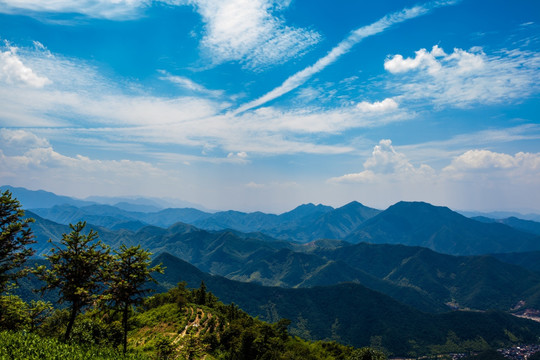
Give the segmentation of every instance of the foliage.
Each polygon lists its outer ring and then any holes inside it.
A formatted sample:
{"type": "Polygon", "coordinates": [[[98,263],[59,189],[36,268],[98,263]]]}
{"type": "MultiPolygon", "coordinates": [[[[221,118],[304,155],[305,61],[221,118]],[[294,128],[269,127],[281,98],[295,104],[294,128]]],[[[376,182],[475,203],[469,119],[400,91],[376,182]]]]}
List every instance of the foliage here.
{"type": "Polygon", "coordinates": [[[63,235],[61,242],[62,247],[56,245],[46,257],[51,265],[49,269],[44,266],[39,266],[35,272],[39,279],[47,283],[41,290],[59,289],[60,295],[59,302],[70,302],[70,317],[63,340],[68,341],[77,314],[85,307],[89,305],[97,299],[97,295],[107,279],[107,271],[106,266],[110,261],[109,248],[103,245],[100,241],[96,241],[98,236],[97,232],[90,230],[88,234],[82,234],[86,222],[80,222],[74,225],[70,224],[71,233],[63,235]]]}
{"type": "Polygon", "coordinates": [[[0,359],[29,360],[55,360],[59,359],[82,360],[114,360],[119,359],[132,360],[142,360],[147,358],[139,354],[128,354],[124,357],[115,350],[111,348],[103,347],[75,345],[62,343],[53,338],[47,337],[41,337],[35,334],[24,332],[4,331],[0,333],[0,359]]]}
{"type": "Polygon", "coordinates": [[[22,267],[27,258],[35,252],[26,246],[35,243],[29,224],[35,220],[30,218],[24,219],[24,212],[19,201],[12,197],[11,192],[7,190],[0,194],[0,294],[5,292],[9,283],[25,275],[25,271],[22,267]]]}
{"type": "Polygon", "coordinates": [[[216,300],[207,301],[216,297],[205,289],[203,283],[200,289],[186,290],[183,283],[166,293],[157,294],[147,299],[140,308],[141,312],[134,316],[134,323],[140,329],[131,332],[132,344],[141,344],[143,351],[151,352],[160,351],[160,346],[169,349],[167,344],[176,343],[177,357],[187,359],[197,359],[207,354],[210,358],[246,360],[269,359],[343,359],[381,360],[386,358],[383,353],[370,349],[359,350],[333,342],[325,341],[312,342],[289,336],[287,329],[290,324],[289,320],[283,319],[274,324],[269,324],[249,316],[234,304],[226,305],[216,300]],[[182,308],[177,305],[179,298],[189,300],[182,308]],[[201,293],[205,291],[206,305],[199,304],[202,300],[201,293]],[[164,340],[163,336],[168,337],[168,341],[164,340]],[[175,335],[173,329],[178,329],[175,335]]]}
{"type": "Polygon", "coordinates": [[[0,329],[19,330],[33,330],[42,323],[47,316],[52,312],[52,307],[51,303],[33,300],[29,303],[24,302],[21,298],[15,295],[8,294],[0,296],[0,329]]]}
{"type": "Polygon", "coordinates": [[[136,246],[128,247],[122,244],[119,250],[114,251],[113,261],[109,266],[108,287],[105,292],[107,299],[113,303],[116,307],[122,311],[123,344],[123,352],[125,353],[127,349],[127,343],[128,321],[129,311],[132,305],[141,303],[144,297],[149,291],[148,287],[144,286],[150,281],[155,281],[150,274],[154,272],[163,273],[163,270],[160,265],[149,268],[151,253],[142,249],[140,245],[136,246]]]}

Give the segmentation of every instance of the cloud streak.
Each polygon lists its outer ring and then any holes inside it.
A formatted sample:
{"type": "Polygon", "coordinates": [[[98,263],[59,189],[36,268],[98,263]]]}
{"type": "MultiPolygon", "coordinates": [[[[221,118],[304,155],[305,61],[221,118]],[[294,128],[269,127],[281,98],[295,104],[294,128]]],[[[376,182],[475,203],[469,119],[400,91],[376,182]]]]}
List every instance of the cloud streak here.
{"type": "Polygon", "coordinates": [[[97,18],[114,19],[112,20],[131,18],[138,16],[140,10],[145,7],[151,5],[152,0],[79,0],[77,1],[67,0],[0,0],[0,12],[10,14],[52,13],[70,13],[81,14],[93,18],[97,18]]]}
{"type": "Polygon", "coordinates": [[[234,113],[238,114],[262,105],[283,95],[295,89],[303,84],[313,76],[335,62],[342,56],[347,53],[357,44],[366,38],[380,33],[394,26],[407,20],[422,16],[439,7],[455,4],[457,1],[437,1],[426,4],[404,9],[398,12],[392,13],[369,25],[357,29],[352,32],[325,56],[321,58],[314,64],[300,71],[286,79],[281,85],[260,97],[239,107],[234,113]]]}

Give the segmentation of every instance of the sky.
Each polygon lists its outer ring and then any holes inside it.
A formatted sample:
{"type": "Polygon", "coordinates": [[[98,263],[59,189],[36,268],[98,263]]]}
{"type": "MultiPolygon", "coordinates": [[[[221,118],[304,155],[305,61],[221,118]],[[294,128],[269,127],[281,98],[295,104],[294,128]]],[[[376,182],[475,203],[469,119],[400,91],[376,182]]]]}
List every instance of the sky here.
{"type": "Polygon", "coordinates": [[[338,207],[354,200],[381,210],[399,201],[424,201],[458,210],[540,212],[540,1],[530,0],[437,0],[433,1],[271,0],[0,0],[0,184],[39,189],[79,198],[91,196],[132,196],[180,199],[212,209],[281,213],[307,202],[338,207]]]}

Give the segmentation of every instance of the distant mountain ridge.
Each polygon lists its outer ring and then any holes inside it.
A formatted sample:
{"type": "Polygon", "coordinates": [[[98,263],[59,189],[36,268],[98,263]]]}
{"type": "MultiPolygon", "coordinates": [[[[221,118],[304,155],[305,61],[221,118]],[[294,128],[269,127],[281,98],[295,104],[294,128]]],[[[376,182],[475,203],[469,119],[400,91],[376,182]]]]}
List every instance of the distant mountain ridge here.
{"type": "Polygon", "coordinates": [[[440,207],[420,202],[399,202],[383,211],[367,207],[355,201],[336,209],[325,205],[304,204],[288,212],[278,215],[259,212],[245,213],[231,210],[211,213],[192,208],[166,209],[154,212],[130,211],[126,208],[137,209],[136,205],[125,204],[124,209],[110,205],[86,204],[79,206],[56,203],[67,200],[62,197],[53,201],[56,205],[51,207],[37,208],[26,207],[42,217],[64,224],[85,220],[96,225],[106,227],[114,230],[121,229],[136,231],[148,225],[152,225],[166,228],[177,222],[189,223],[202,229],[216,231],[228,229],[245,233],[261,233],[277,239],[305,243],[322,239],[339,239],[354,243],[364,241],[376,243],[391,243],[424,246],[439,252],[459,255],[533,251],[540,250],[540,223],[511,218],[507,220],[490,221],[485,219],[471,220],[445,207],[440,207]]]}
{"type": "Polygon", "coordinates": [[[525,220],[514,217],[510,217],[501,219],[494,219],[481,216],[476,217],[471,218],[481,222],[490,223],[499,223],[504,224],[519,230],[540,236],[540,222],[529,220],[525,220]]]}
{"type": "Polygon", "coordinates": [[[57,205],[63,205],[65,204],[75,206],[84,206],[97,204],[94,202],[76,199],[66,196],[55,195],[54,193],[42,190],[30,190],[20,187],[15,187],[8,185],[2,185],[0,188],[1,191],[9,190],[20,202],[25,209],[47,207],[51,207],[57,205]]]}
{"type": "Polygon", "coordinates": [[[136,231],[148,225],[167,227],[179,222],[192,224],[202,229],[216,231],[229,229],[246,233],[255,232],[260,232],[277,239],[301,242],[307,242],[324,238],[335,239],[341,239],[367,219],[379,213],[379,210],[368,208],[357,202],[353,202],[337,209],[321,205],[305,204],[280,215],[268,214],[260,212],[246,213],[235,211],[226,211],[214,213],[207,213],[193,208],[167,209],[149,213],[124,210],[110,205],[93,204],[77,207],[68,204],[58,205],[48,208],[34,208],[30,210],[42,217],[64,224],[85,220],[96,225],[107,227],[111,229],[126,229],[136,231]]]}
{"type": "MultiPolygon", "coordinates": [[[[196,266],[203,271],[237,280],[272,286],[294,287],[299,288],[350,282],[358,283],[386,294],[409,305],[425,311],[438,312],[447,310],[446,302],[463,308],[508,310],[523,300],[526,306],[540,308],[540,274],[484,256],[460,257],[440,254],[424,248],[399,245],[352,244],[328,240],[305,244],[294,243],[266,238],[257,233],[249,235],[228,230],[216,231],[207,231],[188,224],[178,223],[166,229],[153,226],[147,226],[135,232],[127,230],[111,230],[89,224],[89,228],[95,229],[106,244],[116,247],[123,243],[127,245],[140,245],[154,253],[167,252],[196,266]]],[[[32,226],[39,242],[34,246],[42,255],[51,245],[47,242],[48,238],[59,239],[63,232],[69,232],[69,227],[36,216],[36,221],[32,226]]]]}
{"type": "Polygon", "coordinates": [[[453,211],[446,207],[435,206],[422,202],[399,202],[384,211],[364,222],[352,233],[345,238],[346,241],[356,243],[362,241],[381,244],[399,244],[426,247],[438,252],[456,255],[469,255],[540,250],[540,237],[517,230],[507,225],[496,223],[484,223],[468,218],[453,211]]]}

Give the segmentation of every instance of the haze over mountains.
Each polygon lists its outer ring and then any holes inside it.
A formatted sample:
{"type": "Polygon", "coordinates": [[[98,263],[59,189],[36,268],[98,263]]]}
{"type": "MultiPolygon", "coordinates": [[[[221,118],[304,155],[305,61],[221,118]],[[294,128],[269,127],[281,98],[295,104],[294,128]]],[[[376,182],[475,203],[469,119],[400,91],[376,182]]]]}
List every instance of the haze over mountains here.
{"type": "MultiPolygon", "coordinates": [[[[56,198],[50,193],[36,192],[38,198],[48,200],[51,206],[37,208],[25,206],[37,215],[62,224],[68,224],[83,220],[94,225],[106,227],[113,230],[124,229],[136,231],[148,225],[168,227],[178,222],[187,223],[206,230],[220,230],[229,229],[245,233],[258,232],[277,239],[304,243],[321,239],[342,239],[352,243],[364,242],[377,243],[392,243],[426,247],[444,253],[460,255],[532,251],[540,249],[538,223],[517,220],[478,221],[468,218],[446,208],[419,202],[400,202],[383,211],[367,207],[357,202],[352,202],[337,209],[328,206],[308,204],[302,205],[288,212],[278,215],[259,212],[249,213],[230,211],[211,213],[191,208],[170,208],[152,212],[131,211],[110,205],[69,202],[69,198],[61,197],[56,198]]],[[[29,196],[27,189],[23,195],[29,196]]]]}
{"type": "Polygon", "coordinates": [[[318,339],[337,337],[341,340],[358,346],[367,345],[373,336],[382,336],[393,341],[386,346],[407,351],[411,339],[420,344],[444,342],[448,331],[468,333],[473,339],[490,326],[507,329],[517,326],[510,317],[501,313],[476,314],[471,312],[447,312],[455,309],[492,310],[519,313],[529,309],[540,309],[540,238],[536,230],[539,223],[517,219],[499,220],[468,218],[449,209],[420,202],[400,202],[383,211],[352,202],[338,209],[322,205],[305,204],[281,215],[230,211],[211,213],[191,208],[133,211],[111,205],[67,203],[48,194],[51,206],[29,209],[26,215],[37,220],[32,225],[38,243],[33,246],[41,256],[52,247],[48,240],[57,241],[70,230],[67,224],[87,220],[88,227],[96,230],[104,243],[117,247],[121,244],[140,245],[154,253],[156,262],[163,262],[167,269],[165,274],[159,277],[159,289],[166,289],[183,280],[193,287],[204,281],[209,289],[226,302],[234,302],[253,315],[271,321],[285,316],[293,321],[291,330],[297,334],[318,339]],[[476,335],[460,323],[469,321],[479,321],[476,335]],[[420,328],[433,330],[435,335],[431,339],[422,338],[420,328]],[[366,322],[374,325],[366,328],[366,322]]]}

